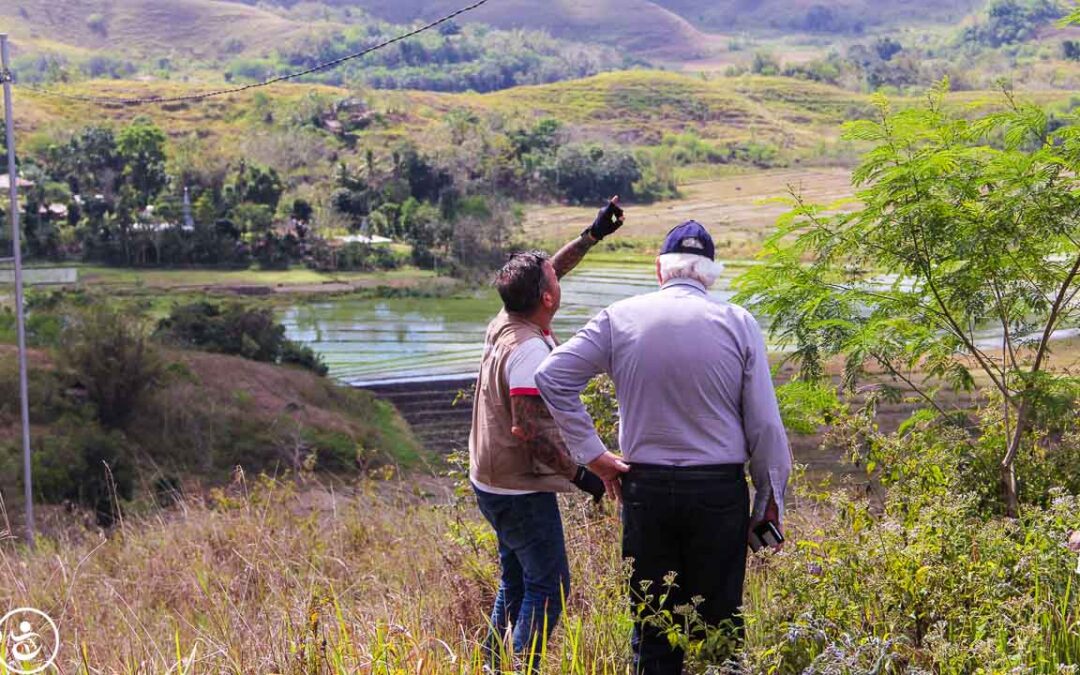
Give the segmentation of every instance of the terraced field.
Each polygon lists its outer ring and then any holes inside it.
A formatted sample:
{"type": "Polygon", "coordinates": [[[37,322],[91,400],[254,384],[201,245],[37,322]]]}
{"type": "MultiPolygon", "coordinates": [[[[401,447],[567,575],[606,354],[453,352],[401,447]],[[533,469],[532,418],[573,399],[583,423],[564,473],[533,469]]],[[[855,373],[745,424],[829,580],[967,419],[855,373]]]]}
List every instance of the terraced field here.
{"type": "MultiPolygon", "coordinates": [[[[491,290],[482,290],[463,297],[360,300],[347,297],[293,306],[283,311],[281,318],[291,339],[302,341],[322,353],[329,366],[331,375],[351,384],[365,386],[388,381],[452,378],[474,373],[481,355],[481,343],[486,325],[499,309],[498,297],[491,290]]],[[[596,262],[587,264],[563,281],[563,307],[555,322],[555,333],[562,338],[570,336],[600,309],[619,299],[654,290],[656,286],[651,263],[614,263],[596,262]]],[[[739,269],[732,264],[714,292],[721,297],[730,297],[727,284],[739,269]]]]}
{"type": "MultiPolygon", "coordinates": [[[[769,200],[785,197],[792,191],[802,194],[807,200],[828,203],[851,195],[850,171],[838,168],[768,170],[766,171],[685,185],[680,188],[684,198],[647,205],[628,205],[626,224],[618,236],[622,238],[646,238],[659,240],[670,228],[688,219],[695,219],[709,228],[717,243],[718,255],[727,257],[752,255],[771,230],[778,216],[791,208],[785,204],[769,200]]],[[[528,236],[546,241],[560,241],[574,236],[594,217],[595,209],[564,206],[554,206],[530,211],[526,216],[525,229],[528,236]]]]}

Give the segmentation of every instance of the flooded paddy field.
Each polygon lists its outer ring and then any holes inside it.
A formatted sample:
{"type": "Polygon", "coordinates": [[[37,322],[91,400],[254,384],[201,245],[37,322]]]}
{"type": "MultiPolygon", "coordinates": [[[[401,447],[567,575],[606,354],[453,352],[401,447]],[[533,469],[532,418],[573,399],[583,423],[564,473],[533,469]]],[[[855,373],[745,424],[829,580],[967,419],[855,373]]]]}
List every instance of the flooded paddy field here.
{"type": "MultiPolygon", "coordinates": [[[[280,317],[286,327],[288,337],[306,344],[322,354],[330,369],[330,375],[352,385],[363,386],[394,380],[452,378],[474,373],[479,363],[485,327],[500,308],[499,296],[491,289],[481,289],[458,297],[372,299],[332,298],[325,301],[297,304],[282,310],[280,317]]],[[[563,280],[562,308],[555,321],[554,331],[560,339],[568,338],[602,308],[620,299],[657,290],[653,265],[646,263],[586,263],[563,280]]],[[[724,275],[712,292],[725,300],[731,296],[729,281],[743,269],[743,263],[726,264],[724,275]]]]}

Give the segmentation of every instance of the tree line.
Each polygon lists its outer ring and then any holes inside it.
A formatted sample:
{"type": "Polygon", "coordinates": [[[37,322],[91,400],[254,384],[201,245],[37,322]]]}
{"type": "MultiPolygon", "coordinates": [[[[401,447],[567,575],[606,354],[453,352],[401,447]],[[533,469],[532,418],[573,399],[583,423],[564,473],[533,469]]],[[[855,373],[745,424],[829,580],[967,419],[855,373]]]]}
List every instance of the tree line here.
{"type": "MultiPolygon", "coordinates": [[[[610,144],[571,142],[562,124],[552,119],[494,125],[471,113],[456,110],[427,138],[404,138],[386,147],[363,146],[327,167],[323,176],[294,178],[275,167],[238,157],[218,167],[199,169],[169,160],[176,149],[159,126],[143,115],[123,126],[91,125],[48,143],[36,143],[30,153],[19,158],[20,175],[33,184],[20,192],[25,251],[30,258],[85,261],[124,266],[247,266],[255,263],[267,269],[303,264],[320,269],[387,269],[406,263],[453,272],[494,265],[514,239],[523,214],[519,202],[558,200],[589,205],[616,193],[629,200],[650,200],[675,194],[672,167],[660,166],[650,153],[610,144]],[[371,246],[362,239],[343,246],[333,239],[344,230],[354,234],[382,236],[407,245],[407,249],[371,246]],[[285,197],[301,181],[311,181],[317,189],[314,198],[285,197]]],[[[10,245],[6,225],[0,245],[10,245]]]]}

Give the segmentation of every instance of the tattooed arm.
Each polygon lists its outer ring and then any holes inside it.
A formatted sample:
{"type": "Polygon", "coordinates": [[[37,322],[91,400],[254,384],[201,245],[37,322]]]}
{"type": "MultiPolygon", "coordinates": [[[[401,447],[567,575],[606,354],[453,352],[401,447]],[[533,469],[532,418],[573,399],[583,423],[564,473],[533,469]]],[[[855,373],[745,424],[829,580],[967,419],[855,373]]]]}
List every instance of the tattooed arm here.
{"type": "Polygon", "coordinates": [[[567,448],[558,429],[542,399],[537,395],[511,396],[511,404],[513,420],[512,434],[525,443],[536,460],[569,479],[573,479],[578,469],[567,448]]]}
{"type": "Polygon", "coordinates": [[[554,268],[556,276],[560,279],[576,267],[588,252],[597,242],[590,234],[585,233],[564,245],[551,259],[551,263],[554,268]]]}

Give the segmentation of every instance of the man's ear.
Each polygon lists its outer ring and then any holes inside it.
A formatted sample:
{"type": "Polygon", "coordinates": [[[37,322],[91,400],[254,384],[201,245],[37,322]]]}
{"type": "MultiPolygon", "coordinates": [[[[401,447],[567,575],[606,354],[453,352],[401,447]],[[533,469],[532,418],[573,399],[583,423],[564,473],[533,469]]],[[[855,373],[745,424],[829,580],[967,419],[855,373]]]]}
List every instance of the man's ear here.
{"type": "Polygon", "coordinates": [[[541,295],[541,304],[547,309],[552,309],[554,306],[554,295],[549,291],[544,291],[541,295]]]}
{"type": "Polygon", "coordinates": [[[661,271],[661,265],[659,257],[657,257],[655,263],[655,270],[656,276],[658,283],[662,284],[661,271]]]}

